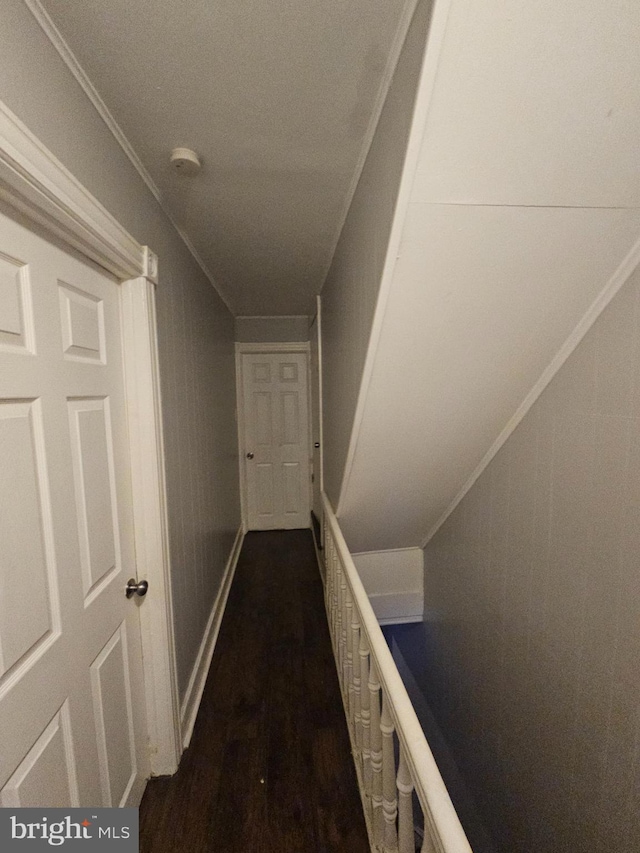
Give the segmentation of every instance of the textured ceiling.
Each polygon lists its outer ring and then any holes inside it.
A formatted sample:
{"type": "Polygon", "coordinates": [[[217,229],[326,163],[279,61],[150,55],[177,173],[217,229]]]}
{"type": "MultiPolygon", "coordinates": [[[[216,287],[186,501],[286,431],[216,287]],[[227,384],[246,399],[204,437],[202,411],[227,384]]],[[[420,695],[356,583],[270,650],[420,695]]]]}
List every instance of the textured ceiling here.
{"type": "Polygon", "coordinates": [[[104,0],[82,4],[74,0],[43,0],[43,5],[160,190],[164,204],[185,231],[237,315],[307,314],[322,284],[340,228],[402,12],[405,0],[218,0],[178,3],[167,0],[104,0]],[[174,174],[168,164],[169,152],[176,146],[192,147],[203,157],[203,171],[191,180],[174,174]]]}

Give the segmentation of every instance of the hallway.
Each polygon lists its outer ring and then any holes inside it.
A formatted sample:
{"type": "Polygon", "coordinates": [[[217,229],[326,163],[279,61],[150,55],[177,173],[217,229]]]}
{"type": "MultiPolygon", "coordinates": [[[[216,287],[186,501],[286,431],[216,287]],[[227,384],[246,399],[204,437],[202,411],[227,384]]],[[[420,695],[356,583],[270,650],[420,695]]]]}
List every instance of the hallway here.
{"type": "Polygon", "coordinates": [[[325,615],[321,581],[309,530],[250,533],[245,538],[191,743],[174,778],[151,779],[140,809],[141,853],[171,853],[175,851],[241,853],[366,853],[369,848],[325,615]]]}

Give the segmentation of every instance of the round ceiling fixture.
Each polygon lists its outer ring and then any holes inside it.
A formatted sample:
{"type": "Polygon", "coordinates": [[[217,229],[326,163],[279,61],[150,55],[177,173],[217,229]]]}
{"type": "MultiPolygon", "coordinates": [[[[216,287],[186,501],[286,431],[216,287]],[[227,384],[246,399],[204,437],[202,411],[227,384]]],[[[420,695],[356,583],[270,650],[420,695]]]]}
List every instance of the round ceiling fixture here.
{"type": "Polygon", "coordinates": [[[178,147],[173,150],[170,157],[170,163],[178,173],[190,177],[195,175],[201,170],[201,162],[196,152],[188,148],[178,147]]]}

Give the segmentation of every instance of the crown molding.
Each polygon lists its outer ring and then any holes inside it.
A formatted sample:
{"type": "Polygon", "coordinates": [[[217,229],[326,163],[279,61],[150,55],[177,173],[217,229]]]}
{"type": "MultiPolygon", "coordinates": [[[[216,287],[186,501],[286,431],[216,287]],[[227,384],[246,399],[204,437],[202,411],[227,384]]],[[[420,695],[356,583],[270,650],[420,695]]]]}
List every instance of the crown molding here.
{"type": "Polygon", "coordinates": [[[156,283],[158,271],[158,257],[147,247],[141,246],[117,221],[111,214],[31,132],[10,109],[0,101],[0,197],[33,220],[122,280],[143,276],[156,283]]]}
{"type": "Polygon", "coordinates": [[[310,353],[310,342],[306,341],[304,342],[235,342],[235,348],[236,354],[286,353],[310,353]]]}
{"type": "Polygon", "coordinates": [[[161,192],[117,122],[50,16],[39,0],[23,0],[45,34],[60,56],[82,89],[161,208],[163,212],[216,292],[233,316],[234,312],[227,298],[221,291],[214,277],[186,234],[164,203],[161,192]]]}
{"type": "Polygon", "coordinates": [[[305,314],[298,314],[294,315],[237,315],[236,320],[271,320],[294,319],[309,319],[309,315],[305,314]]]}
{"type": "Polygon", "coordinates": [[[39,0],[23,0],[81,87],[147,186],[158,202],[162,202],[161,192],[153,180],[111,113],[80,64],[52,19],[39,0]]]}

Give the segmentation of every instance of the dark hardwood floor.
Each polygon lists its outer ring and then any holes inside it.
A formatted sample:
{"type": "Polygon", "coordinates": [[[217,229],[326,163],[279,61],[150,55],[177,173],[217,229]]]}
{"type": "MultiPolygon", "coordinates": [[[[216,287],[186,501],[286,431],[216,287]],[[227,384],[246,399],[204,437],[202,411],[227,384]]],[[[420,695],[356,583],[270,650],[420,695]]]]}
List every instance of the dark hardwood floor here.
{"type": "Polygon", "coordinates": [[[369,848],[324,609],[322,588],[310,530],[249,533],[245,539],[191,743],[175,776],[150,781],[141,806],[141,853],[205,853],[368,853],[369,848]]]}

